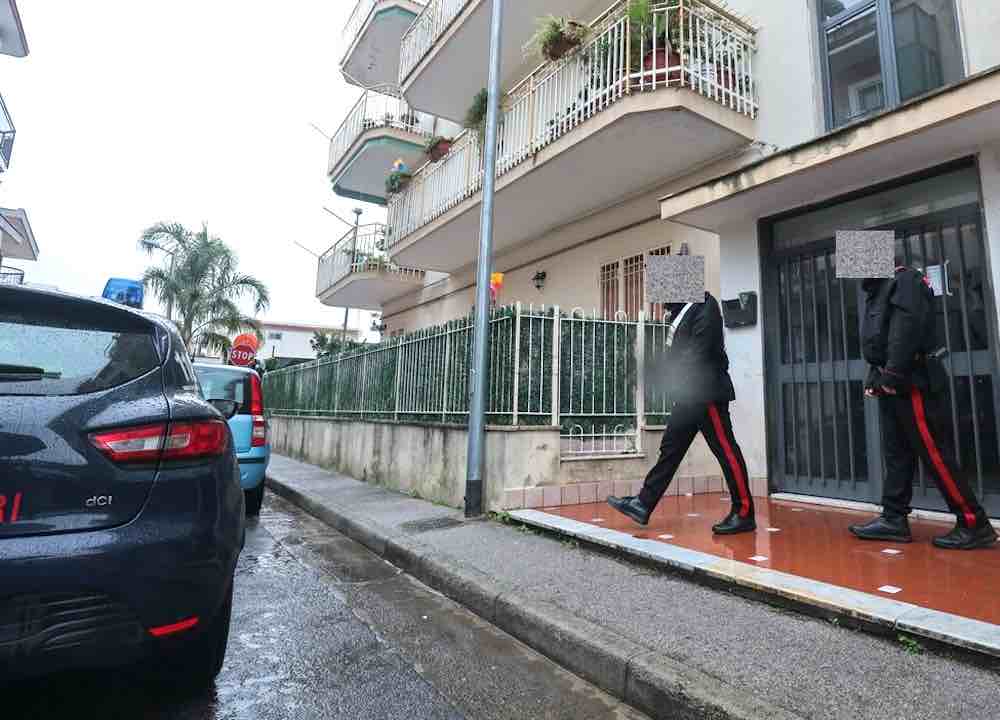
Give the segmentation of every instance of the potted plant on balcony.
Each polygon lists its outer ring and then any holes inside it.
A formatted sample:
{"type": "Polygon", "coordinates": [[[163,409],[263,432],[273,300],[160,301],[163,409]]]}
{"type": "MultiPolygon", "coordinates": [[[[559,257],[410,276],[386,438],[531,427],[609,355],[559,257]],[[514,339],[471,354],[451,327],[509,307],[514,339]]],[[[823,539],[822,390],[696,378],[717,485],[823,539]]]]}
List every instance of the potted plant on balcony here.
{"type": "Polygon", "coordinates": [[[405,190],[413,179],[408,167],[402,159],[398,159],[394,164],[392,170],[386,179],[385,188],[387,194],[391,195],[399,193],[405,190]]]}
{"type": "Polygon", "coordinates": [[[425,151],[429,157],[431,162],[437,163],[447,155],[453,144],[452,139],[439,136],[435,136],[429,139],[425,147],[425,151]]]}
{"type": "Polygon", "coordinates": [[[557,61],[582,44],[586,39],[590,31],[588,27],[576,21],[550,15],[539,19],[537,23],[538,27],[534,35],[524,48],[526,54],[536,55],[545,60],[553,62],[557,61]]]}
{"type": "Polygon", "coordinates": [[[651,0],[629,0],[627,11],[631,36],[632,58],[632,66],[637,69],[641,61],[643,73],[654,73],[652,78],[643,77],[643,81],[664,82],[681,80],[682,75],[681,68],[682,64],[683,36],[679,22],[671,22],[668,33],[668,19],[665,13],[654,13],[651,0]]]}
{"type": "Polygon", "coordinates": [[[464,122],[464,127],[471,130],[476,130],[479,134],[481,140],[485,134],[485,127],[487,116],[489,99],[488,90],[484,88],[475,96],[472,103],[467,111],[464,122]]]}

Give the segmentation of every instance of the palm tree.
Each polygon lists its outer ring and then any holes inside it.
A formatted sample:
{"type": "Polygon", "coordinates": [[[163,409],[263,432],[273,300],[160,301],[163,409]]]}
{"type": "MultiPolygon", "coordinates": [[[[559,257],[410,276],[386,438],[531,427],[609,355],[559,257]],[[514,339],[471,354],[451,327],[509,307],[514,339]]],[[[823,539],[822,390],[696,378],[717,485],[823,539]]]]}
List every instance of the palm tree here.
{"type": "Polygon", "coordinates": [[[179,224],[159,223],[146,229],[138,241],[139,248],[149,254],[159,249],[170,255],[169,267],[151,266],[144,273],[143,281],[155,294],[161,303],[176,310],[175,322],[189,354],[193,356],[196,350],[205,349],[223,352],[230,350],[230,338],[241,332],[254,332],[261,338],[260,326],[255,318],[244,314],[239,305],[240,301],[251,300],[255,313],[261,313],[268,308],[270,300],[268,289],[258,278],[239,272],[237,257],[230,247],[217,237],[209,235],[206,225],[197,232],[191,232],[179,224]]]}

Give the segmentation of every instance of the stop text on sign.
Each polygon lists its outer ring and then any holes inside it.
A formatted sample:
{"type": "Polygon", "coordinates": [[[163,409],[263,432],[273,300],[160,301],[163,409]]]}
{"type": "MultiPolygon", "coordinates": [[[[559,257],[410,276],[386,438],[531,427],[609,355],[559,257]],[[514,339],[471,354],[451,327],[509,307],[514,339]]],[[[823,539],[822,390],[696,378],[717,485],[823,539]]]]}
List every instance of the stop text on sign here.
{"type": "Polygon", "coordinates": [[[234,365],[247,366],[253,363],[257,352],[251,347],[247,345],[238,345],[233,347],[230,353],[230,360],[234,365]]]}

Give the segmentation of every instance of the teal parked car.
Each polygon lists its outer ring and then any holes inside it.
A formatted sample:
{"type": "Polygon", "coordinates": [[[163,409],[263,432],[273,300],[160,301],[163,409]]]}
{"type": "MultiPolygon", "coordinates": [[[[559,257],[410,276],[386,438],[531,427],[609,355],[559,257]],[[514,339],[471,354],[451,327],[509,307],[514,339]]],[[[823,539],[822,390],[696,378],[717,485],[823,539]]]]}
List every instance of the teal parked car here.
{"type": "Polygon", "coordinates": [[[267,422],[265,417],[261,379],[257,372],[251,369],[232,366],[201,364],[193,365],[205,398],[234,400],[238,407],[235,415],[228,421],[233,437],[239,465],[241,485],[245,494],[247,516],[259,515],[264,493],[265,476],[271,453],[267,422]]]}

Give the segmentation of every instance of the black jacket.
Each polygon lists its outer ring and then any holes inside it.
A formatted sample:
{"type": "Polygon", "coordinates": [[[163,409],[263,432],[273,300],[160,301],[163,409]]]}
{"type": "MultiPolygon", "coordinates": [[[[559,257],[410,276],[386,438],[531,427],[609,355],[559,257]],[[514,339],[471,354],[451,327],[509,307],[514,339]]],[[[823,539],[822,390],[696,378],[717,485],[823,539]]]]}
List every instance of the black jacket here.
{"type": "Polygon", "coordinates": [[[884,368],[891,374],[919,384],[925,379],[926,356],[937,348],[936,337],[936,325],[933,307],[934,293],[922,272],[908,268],[898,268],[893,279],[866,280],[862,285],[868,297],[862,324],[862,350],[865,360],[874,368],[884,368]]]}
{"type": "Polygon", "coordinates": [[[735,400],[735,392],[729,373],[729,361],[724,344],[722,316],[718,302],[711,294],[706,292],[705,302],[693,305],[683,319],[675,333],[672,346],[665,353],[664,364],[667,380],[668,397],[678,403],[727,403],[735,400]]]}

